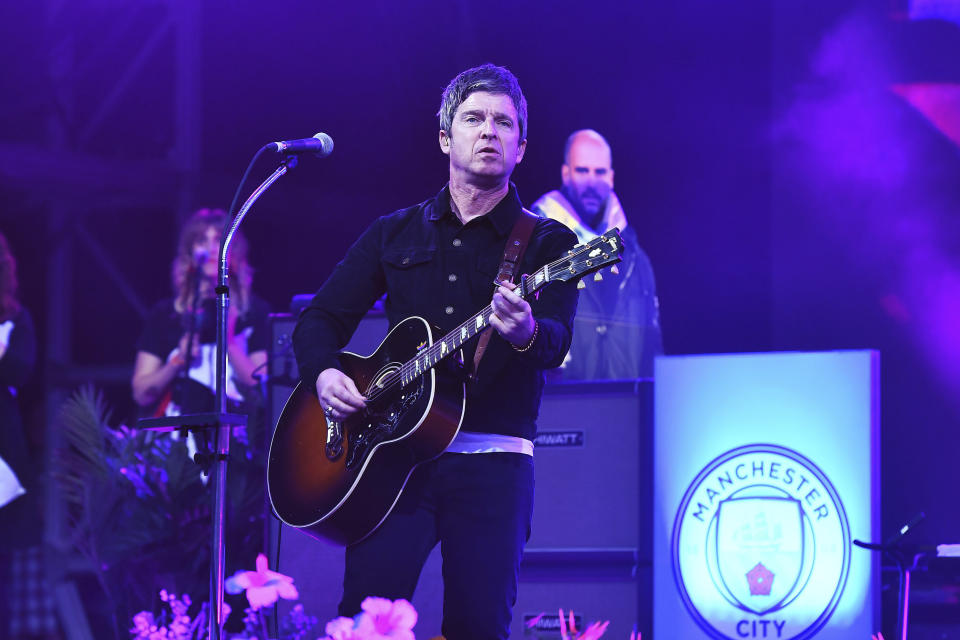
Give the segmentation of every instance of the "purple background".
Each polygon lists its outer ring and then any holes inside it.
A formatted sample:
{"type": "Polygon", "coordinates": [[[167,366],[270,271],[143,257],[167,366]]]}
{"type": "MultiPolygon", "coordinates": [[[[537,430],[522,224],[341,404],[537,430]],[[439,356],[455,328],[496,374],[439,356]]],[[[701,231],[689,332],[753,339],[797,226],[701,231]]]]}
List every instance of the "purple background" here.
{"type": "MultiPolygon", "coordinates": [[[[922,509],[928,515],[915,540],[957,542],[960,532],[956,503],[960,364],[960,188],[960,157],[955,143],[890,88],[905,83],[958,83],[960,29],[955,22],[906,20],[899,3],[862,4],[831,0],[784,2],[525,2],[487,1],[237,3],[219,0],[201,3],[197,65],[200,156],[196,168],[171,173],[168,160],[176,138],[174,89],[177,77],[173,31],[167,31],[102,120],[84,132],[130,62],[169,14],[168,3],[89,1],[67,2],[51,23],[43,13],[52,3],[5,3],[0,9],[0,223],[19,260],[23,298],[44,334],[67,322],[74,340],[70,361],[48,360],[24,395],[35,424],[42,424],[42,392],[62,382],[69,365],[131,365],[142,319],[84,243],[76,243],[68,263],[73,314],[49,318],[52,270],[47,257],[77,223],[87,230],[146,305],[169,294],[169,268],[178,221],[197,206],[227,206],[249,158],[265,142],[328,132],[337,144],[328,160],[306,159],[259,202],[244,228],[251,240],[256,292],[282,312],[293,295],[316,289],[352,241],[377,216],[433,195],[446,180],[446,162],[438,147],[436,114],[442,88],[458,71],[486,61],[507,66],[519,77],[530,104],[528,153],[513,177],[526,204],[558,185],[563,143],[569,131],[587,126],[599,130],[612,144],[617,191],[657,274],[665,342],[668,353],[875,348],[882,353],[883,532],[888,535],[922,509]],[[90,158],[124,169],[115,186],[90,158]],[[65,121],[59,143],[51,143],[50,118],[65,121]],[[176,198],[179,180],[194,187],[186,202],[176,198]],[[69,232],[55,231],[58,210],[69,232]]],[[[122,382],[105,385],[120,419],[132,419],[129,387],[122,382]]],[[[252,174],[256,182],[273,168],[264,160],[252,174]]]]}

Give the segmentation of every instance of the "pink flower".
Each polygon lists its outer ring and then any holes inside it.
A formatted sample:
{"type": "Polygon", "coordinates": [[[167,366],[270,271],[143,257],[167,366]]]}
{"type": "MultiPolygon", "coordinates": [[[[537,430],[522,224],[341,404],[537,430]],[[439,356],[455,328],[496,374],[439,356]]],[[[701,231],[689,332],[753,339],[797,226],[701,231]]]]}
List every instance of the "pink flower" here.
{"type": "Polygon", "coordinates": [[[362,602],[362,612],[354,619],[340,617],[328,622],[325,628],[326,637],[318,640],[414,640],[413,627],[417,620],[416,610],[408,601],[401,599],[394,602],[385,598],[369,597],[362,602]]]}
{"type": "Polygon", "coordinates": [[[569,634],[568,631],[568,624],[565,618],[563,609],[559,609],[559,617],[561,625],[561,636],[562,640],[598,640],[605,633],[610,621],[601,622],[597,621],[589,625],[584,631],[580,632],[576,629],[573,610],[569,610],[569,634]]]}
{"type": "Polygon", "coordinates": [[[220,623],[225,624],[232,610],[230,606],[227,602],[223,602],[222,607],[220,613],[220,623]]]}
{"type": "Polygon", "coordinates": [[[319,640],[359,640],[359,636],[355,634],[355,623],[353,619],[344,617],[338,617],[328,622],[325,627],[326,637],[319,640]]]}
{"type": "Polygon", "coordinates": [[[154,617],[151,612],[141,611],[133,617],[133,626],[130,630],[131,633],[135,633],[143,635],[149,632],[154,625],[154,617]]]}
{"type": "Polygon", "coordinates": [[[299,596],[291,577],[269,570],[266,556],[261,553],[256,560],[256,571],[239,571],[225,581],[226,592],[234,594],[245,590],[247,599],[251,606],[255,610],[272,605],[280,598],[296,600],[299,596]]]}
{"type": "Polygon", "coordinates": [[[417,612],[407,600],[399,599],[394,602],[386,598],[368,597],[361,604],[363,611],[357,623],[357,628],[362,638],[373,640],[389,639],[402,640],[414,640],[413,628],[417,621],[417,612]]]}

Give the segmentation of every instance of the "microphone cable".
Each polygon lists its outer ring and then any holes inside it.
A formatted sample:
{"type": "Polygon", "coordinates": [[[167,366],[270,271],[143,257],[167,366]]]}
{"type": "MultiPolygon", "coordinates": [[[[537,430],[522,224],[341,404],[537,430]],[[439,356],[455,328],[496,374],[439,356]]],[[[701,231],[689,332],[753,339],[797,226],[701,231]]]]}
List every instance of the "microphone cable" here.
{"type": "MultiPolygon", "coordinates": [[[[231,225],[236,213],[236,206],[243,187],[248,178],[253,166],[265,150],[262,146],[255,154],[249,163],[238,185],[228,211],[227,219],[221,235],[221,244],[229,231],[231,225]]],[[[218,262],[219,260],[219,249],[218,251],[218,262]]]]}

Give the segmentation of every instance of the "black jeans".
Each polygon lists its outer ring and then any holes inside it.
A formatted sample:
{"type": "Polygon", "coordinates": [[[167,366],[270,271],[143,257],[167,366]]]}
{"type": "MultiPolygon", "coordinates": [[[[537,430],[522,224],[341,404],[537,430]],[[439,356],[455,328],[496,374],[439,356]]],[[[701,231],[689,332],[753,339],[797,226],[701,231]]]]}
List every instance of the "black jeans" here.
{"type": "Polygon", "coordinates": [[[520,560],[525,542],[529,538],[533,504],[534,474],[532,457],[514,453],[446,454],[415,469],[393,512],[371,536],[347,548],[343,598],[339,607],[340,615],[351,617],[361,611],[361,603],[366,596],[411,599],[423,565],[435,544],[440,541],[443,564],[444,595],[442,633],[449,640],[508,639],[513,606],[516,602],[520,560]]]}

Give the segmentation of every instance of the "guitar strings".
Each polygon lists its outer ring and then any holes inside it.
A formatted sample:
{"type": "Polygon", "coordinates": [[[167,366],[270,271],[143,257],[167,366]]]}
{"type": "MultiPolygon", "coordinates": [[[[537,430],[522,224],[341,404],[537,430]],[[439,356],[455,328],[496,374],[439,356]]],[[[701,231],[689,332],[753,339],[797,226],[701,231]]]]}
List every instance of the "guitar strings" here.
{"type": "MultiPolygon", "coordinates": [[[[405,377],[414,378],[424,374],[443,359],[478,335],[489,326],[489,318],[492,313],[492,306],[488,305],[480,313],[476,314],[447,334],[447,336],[454,335],[453,343],[465,328],[469,331],[470,325],[475,323],[478,318],[483,318],[483,326],[447,353],[441,355],[439,344],[444,343],[446,339],[434,343],[422,354],[400,366],[401,367],[384,378],[381,385],[367,397],[368,404],[373,403],[387,393],[392,393],[405,377]],[[417,373],[415,363],[422,355],[426,356],[421,372],[417,373]]],[[[550,263],[527,278],[528,282],[544,271],[544,280],[549,272],[556,271],[558,266],[564,264],[568,265],[561,272],[572,269],[576,271],[588,265],[589,260],[577,259],[600,240],[605,240],[607,236],[601,236],[590,243],[581,246],[580,250],[550,263]]],[[[545,281],[541,286],[520,294],[524,299],[550,282],[545,281]]]]}

